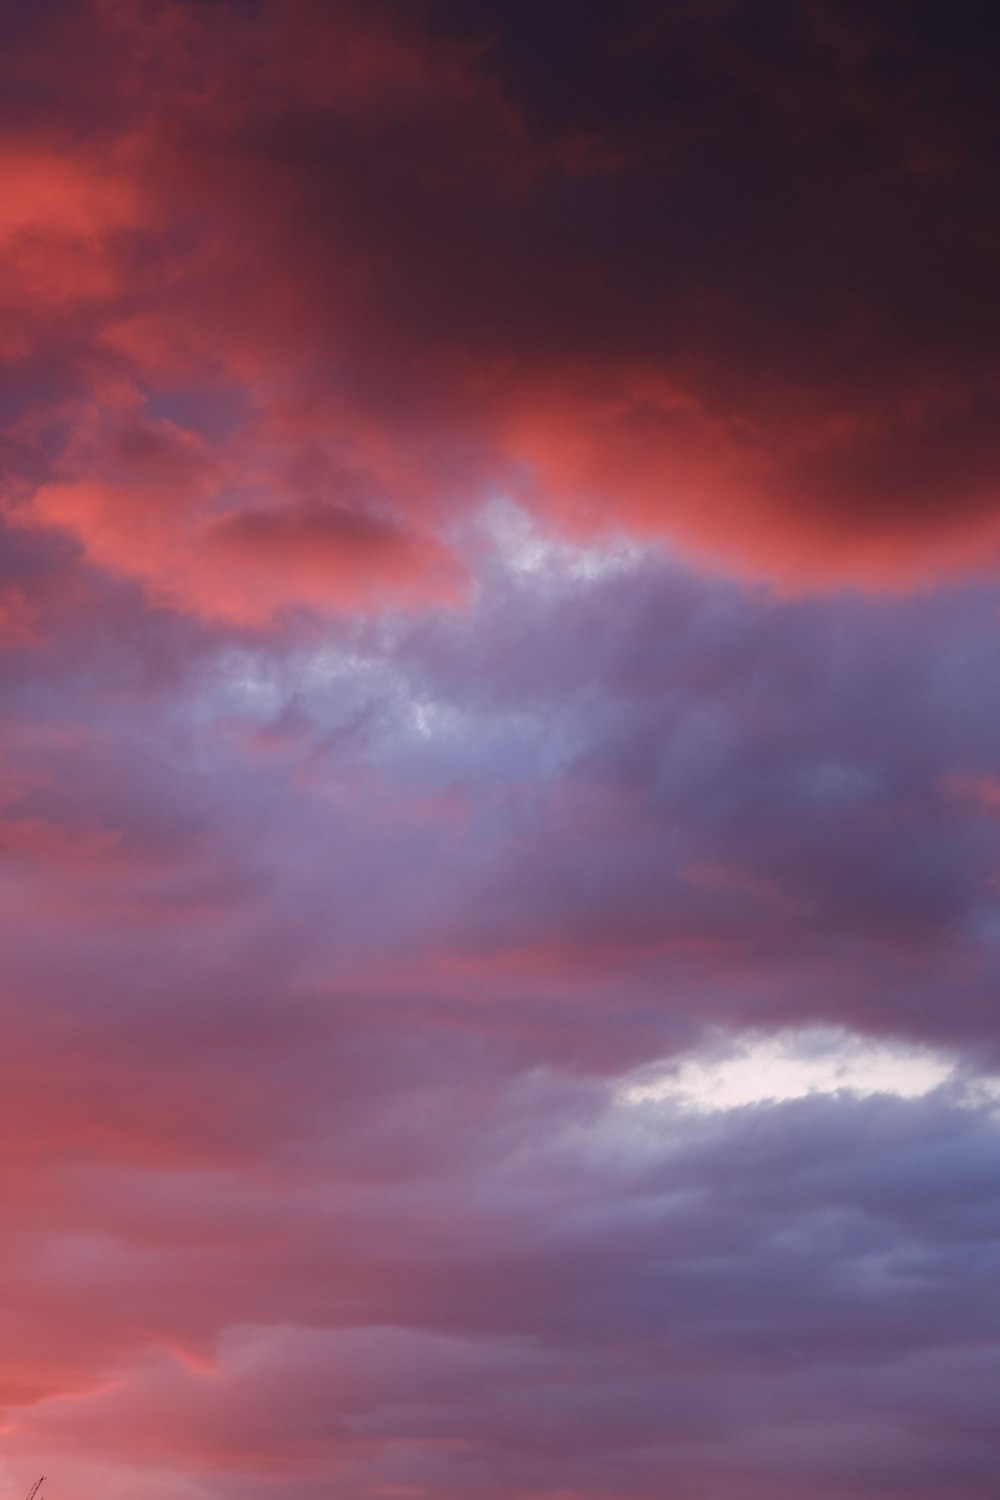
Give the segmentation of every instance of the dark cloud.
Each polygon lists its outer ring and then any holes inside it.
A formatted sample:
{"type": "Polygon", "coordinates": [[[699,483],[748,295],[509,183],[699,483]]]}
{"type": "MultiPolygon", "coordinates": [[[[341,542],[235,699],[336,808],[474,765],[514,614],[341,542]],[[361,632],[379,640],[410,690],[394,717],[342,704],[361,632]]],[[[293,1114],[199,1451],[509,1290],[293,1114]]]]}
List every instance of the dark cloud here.
{"type": "MultiPolygon", "coordinates": [[[[978,8],[950,26],[910,6],[772,5],[752,16],[733,4],[551,8],[544,18],[519,7],[316,6],[301,0],[291,6],[117,5],[49,17],[48,51],[63,58],[83,27],[109,104],[96,115],[87,83],[40,103],[11,159],[14,188],[5,211],[11,359],[45,358],[59,381],[74,367],[89,393],[125,381],[146,400],[193,381],[242,399],[246,412],[227,479],[240,499],[280,466],[326,463],[324,503],[344,504],[344,465],[374,505],[429,528],[487,490],[507,486],[578,531],[620,524],[798,583],[844,577],[871,583],[992,564],[997,532],[995,443],[996,217],[990,206],[997,136],[990,66],[996,27],[978,8]]],[[[67,458],[79,483],[88,479],[77,448],[67,458]]],[[[8,67],[29,67],[15,46],[8,67]]]]}

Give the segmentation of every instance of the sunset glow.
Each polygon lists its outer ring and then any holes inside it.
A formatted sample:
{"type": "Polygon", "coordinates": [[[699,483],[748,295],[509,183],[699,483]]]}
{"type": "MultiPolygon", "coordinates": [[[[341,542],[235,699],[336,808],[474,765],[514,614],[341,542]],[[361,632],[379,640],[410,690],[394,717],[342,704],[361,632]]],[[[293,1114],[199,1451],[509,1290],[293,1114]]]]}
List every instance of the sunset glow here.
{"type": "Polygon", "coordinates": [[[0,1500],[93,1500],[927,1500],[996,1500],[1000,1350],[1000,597],[1000,9],[925,0],[7,0],[0,26],[0,1500]]]}

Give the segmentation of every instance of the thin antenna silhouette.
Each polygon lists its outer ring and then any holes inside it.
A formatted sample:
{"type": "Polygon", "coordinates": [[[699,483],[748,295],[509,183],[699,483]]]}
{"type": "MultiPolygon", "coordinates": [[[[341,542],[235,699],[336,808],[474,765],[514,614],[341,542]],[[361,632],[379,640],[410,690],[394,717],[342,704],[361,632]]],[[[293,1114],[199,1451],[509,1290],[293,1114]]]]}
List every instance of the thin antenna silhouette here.
{"type": "Polygon", "coordinates": [[[33,1500],[44,1481],[46,1476],[42,1475],[32,1486],[25,1500],[33,1500]]]}

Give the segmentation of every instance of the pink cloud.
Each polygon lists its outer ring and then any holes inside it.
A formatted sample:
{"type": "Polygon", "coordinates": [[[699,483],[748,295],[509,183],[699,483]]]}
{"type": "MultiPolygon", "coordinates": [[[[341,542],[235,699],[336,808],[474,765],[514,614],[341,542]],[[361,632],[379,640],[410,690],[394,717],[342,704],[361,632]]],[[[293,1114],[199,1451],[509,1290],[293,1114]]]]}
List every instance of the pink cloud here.
{"type": "Polygon", "coordinates": [[[835,0],[749,22],[740,7],[320,0],[41,0],[6,13],[0,58],[2,523],[0,527],[0,1377],[7,1485],[123,1500],[602,1500],[985,1499],[997,1491],[995,1261],[1000,714],[984,685],[997,680],[995,215],[987,202],[996,87],[985,11],[854,14],[835,0]],[[779,1032],[815,1042],[818,1028],[871,1062],[917,1047],[935,1063],[926,1091],[836,1088],[700,1111],[651,1081],[779,1032]]]}

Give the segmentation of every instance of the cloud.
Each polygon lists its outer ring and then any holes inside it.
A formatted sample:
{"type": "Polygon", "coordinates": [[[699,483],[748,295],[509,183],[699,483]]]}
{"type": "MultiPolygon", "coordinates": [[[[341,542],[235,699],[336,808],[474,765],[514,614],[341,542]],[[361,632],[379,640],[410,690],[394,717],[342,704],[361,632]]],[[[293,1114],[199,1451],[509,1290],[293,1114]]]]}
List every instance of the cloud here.
{"type": "Polygon", "coordinates": [[[988,912],[996,830],[966,786],[991,775],[995,731],[977,688],[995,653],[992,593],[957,592],[903,601],[788,601],[703,579],[639,554],[597,573],[555,546],[534,570],[503,546],[482,550],[465,612],[335,624],[321,635],[173,638],[171,656],[133,593],[118,603],[140,626],[105,660],[92,641],[83,656],[17,648],[2,744],[4,821],[22,835],[4,865],[3,1260],[9,1293],[1,1367],[12,1462],[121,1495],[308,1491],[347,1496],[403,1487],[464,1499],[574,1493],[592,1500],[718,1490],[750,1500],[802,1491],[876,1498],[901,1485],[942,1500],[957,1473],[972,1496],[995,1488],[996,1461],[981,1392],[996,1383],[992,1321],[996,1099],[978,1080],[995,1075],[988,912]],[[705,1098],[731,1107],[693,1110],[668,1081],[705,1098]],[[883,849],[887,818],[905,857],[883,849]],[[781,1088],[758,1075],[778,1058],[781,1088]]]}
{"type": "MultiPolygon", "coordinates": [[[[141,408],[181,411],[192,390],[239,413],[224,442],[230,505],[286,537],[302,505],[358,512],[365,528],[396,527],[388,552],[340,553],[332,571],[302,569],[283,543],[269,564],[226,550],[222,617],[249,621],[297,601],[308,609],[441,599],[458,577],[442,550],[449,522],[492,493],[512,492],[579,539],[619,528],[797,589],[851,580],[875,588],[994,566],[997,530],[990,280],[996,228],[982,197],[989,154],[983,20],[950,26],[945,48],[918,17],[887,11],[864,23],[844,6],[778,7],[771,23],[782,47],[766,49],[736,8],[630,6],[612,22],[591,6],[577,11],[555,68],[539,69],[566,17],[529,43],[517,18],[473,6],[299,4],[54,7],[46,22],[53,78],[85,35],[92,77],[28,106],[28,144],[7,150],[12,183],[3,233],[18,296],[7,313],[13,372],[39,361],[62,392],[56,413],[37,398],[32,423],[88,424],[78,401],[114,406],[124,385],[141,408]],[[300,488],[309,466],[328,483],[300,488]]],[[[170,524],[149,556],[139,557],[130,510],[157,512],[154,495],[99,501],[87,447],[71,436],[51,474],[21,455],[26,501],[48,525],[61,505],[101,512],[105,544],[89,554],[196,612],[212,611],[197,528],[170,524]]],[[[6,61],[15,90],[39,67],[30,30],[6,61]]],[[[178,421],[177,442],[205,438],[178,421]]]]}
{"type": "Polygon", "coordinates": [[[925,1049],[904,1049],[820,1029],[753,1038],[744,1034],[736,1048],[717,1056],[686,1057],[662,1073],[627,1086],[623,1096],[628,1102],[641,1103],[646,1100],[674,1099],[691,1108],[704,1110],[723,1109],[846,1091],[864,1098],[877,1093],[916,1098],[935,1090],[955,1074],[954,1060],[925,1049]]]}
{"type": "Polygon", "coordinates": [[[997,658],[992,12],[776,3],[759,19],[732,3],[498,6],[487,0],[42,0],[0,16],[2,475],[0,542],[0,1196],[0,1381],[8,1488],[50,1471],[62,1490],[129,1500],[359,1500],[792,1500],[995,1494],[998,966],[997,658]]]}
{"type": "Polygon", "coordinates": [[[985,1407],[974,1396],[994,1375],[993,1333],[981,1317],[988,1266],[977,1258],[981,1222],[958,1215],[943,1241],[935,1231],[972,1184],[985,1191],[996,1126],[980,1113],[921,1101],[797,1101],[744,1120],[687,1128],[668,1117],[638,1132],[583,1093],[560,1101],[542,1084],[495,1099],[475,1129],[476,1150],[369,1195],[342,1181],[335,1220],[322,1207],[329,1173],[300,1175],[296,1194],[227,1186],[225,1215],[212,1213],[195,1176],[147,1181],[137,1202],[110,1176],[100,1201],[107,1243],[52,1240],[70,1293],[78,1284],[103,1319],[105,1349],[122,1318],[147,1328],[109,1378],[72,1401],[57,1395],[17,1418],[14,1449],[54,1445],[72,1468],[89,1452],[156,1476],[184,1470],[209,1475],[220,1493],[251,1480],[275,1496],[291,1482],[344,1494],[405,1479],[444,1495],[536,1494],[569,1481],[584,1495],[654,1495],[665,1477],[692,1496],[706,1479],[762,1496],[761,1473],[779,1494],[793,1494],[812,1470],[825,1494],[847,1483],[865,1496],[902,1482],[937,1496],[936,1472],[964,1471],[975,1495],[996,1481],[985,1407]],[[156,1332],[162,1327],[195,1348],[208,1338],[211,1357],[181,1360],[156,1332]],[[174,1249],[153,1254],[142,1246],[170,1217],[174,1249]],[[960,1181],[927,1191],[927,1170],[950,1162],[960,1181]],[[249,1307],[270,1311],[269,1327],[240,1322],[249,1307]],[[178,1281],[178,1258],[200,1269],[196,1284],[178,1281]],[[903,1436],[920,1412],[928,1422],[918,1443],[903,1436]]]}

